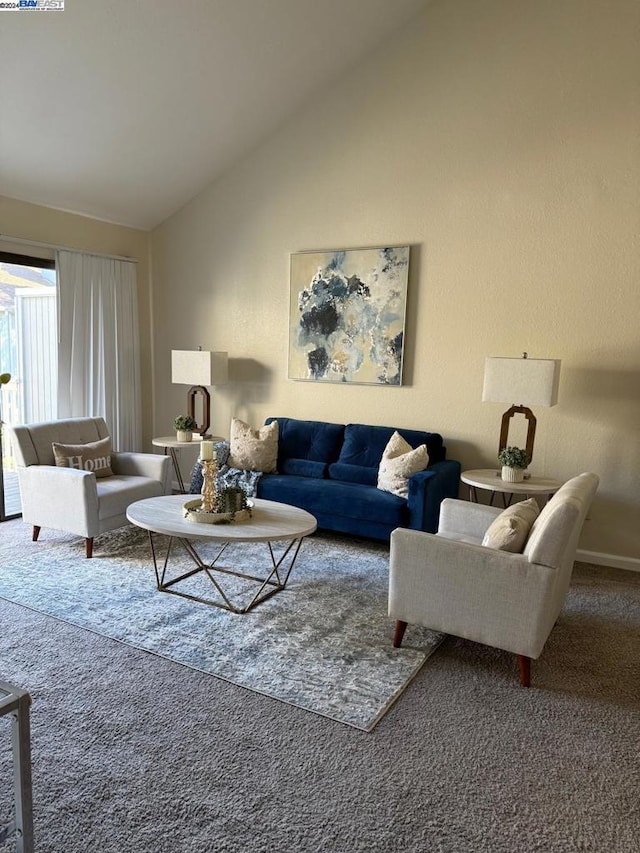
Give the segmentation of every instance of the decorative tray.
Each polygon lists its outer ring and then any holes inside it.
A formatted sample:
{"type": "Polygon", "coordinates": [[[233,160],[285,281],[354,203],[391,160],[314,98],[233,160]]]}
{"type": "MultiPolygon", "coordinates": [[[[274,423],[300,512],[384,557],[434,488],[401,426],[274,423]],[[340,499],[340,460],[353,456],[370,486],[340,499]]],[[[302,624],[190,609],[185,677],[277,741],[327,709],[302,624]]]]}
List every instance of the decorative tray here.
{"type": "Polygon", "coordinates": [[[238,521],[243,521],[251,518],[253,505],[252,500],[247,500],[246,506],[242,509],[231,512],[224,512],[220,513],[210,512],[205,512],[201,509],[202,505],[202,498],[188,501],[183,505],[184,516],[187,520],[198,523],[221,524],[226,524],[238,521]]]}

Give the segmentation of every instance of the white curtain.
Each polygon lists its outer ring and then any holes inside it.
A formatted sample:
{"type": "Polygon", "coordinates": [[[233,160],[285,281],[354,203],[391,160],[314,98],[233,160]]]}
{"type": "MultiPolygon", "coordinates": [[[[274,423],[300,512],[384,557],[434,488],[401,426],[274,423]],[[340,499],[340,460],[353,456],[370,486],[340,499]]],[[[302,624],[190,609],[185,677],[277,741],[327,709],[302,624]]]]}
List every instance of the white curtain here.
{"type": "Polygon", "coordinates": [[[59,349],[58,354],[58,418],[102,416],[108,425],[115,450],[124,451],[140,450],[141,435],[139,339],[135,262],[62,250],[56,253],[58,296],[59,349]]]}

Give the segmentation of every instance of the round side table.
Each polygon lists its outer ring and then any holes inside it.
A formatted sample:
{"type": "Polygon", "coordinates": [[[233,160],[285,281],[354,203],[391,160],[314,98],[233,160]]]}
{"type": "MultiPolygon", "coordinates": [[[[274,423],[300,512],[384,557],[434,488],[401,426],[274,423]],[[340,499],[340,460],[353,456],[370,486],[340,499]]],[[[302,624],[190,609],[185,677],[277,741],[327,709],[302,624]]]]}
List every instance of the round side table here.
{"type": "Polygon", "coordinates": [[[496,494],[501,494],[503,506],[507,508],[510,504],[515,494],[527,497],[545,496],[546,500],[562,487],[562,482],[549,478],[543,478],[531,476],[520,482],[515,483],[501,480],[501,470],[491,469],[476,469],[465,471],[461,475],[461,481],[469,486],[471,501],[478,502],[477,489],[487,490],[491,492],[489,504],[493,505],[496,494]]]}
{"type": "MultiPolygon", "coordinates": [[[[158,447],[163,447],[165,456],[170,454],[181,494],[186,494],[185,486],[180,469],[177,451],[181,448],[197,447],[199,444],[199,440],[187,442],[177,440],[175,434],[172,436],[156,437],[152,439],[152,445],[158,447]]],[[[206,440],[215,442],[222,441],[224,437],[218,436],[208,436],[206,440]]]]}

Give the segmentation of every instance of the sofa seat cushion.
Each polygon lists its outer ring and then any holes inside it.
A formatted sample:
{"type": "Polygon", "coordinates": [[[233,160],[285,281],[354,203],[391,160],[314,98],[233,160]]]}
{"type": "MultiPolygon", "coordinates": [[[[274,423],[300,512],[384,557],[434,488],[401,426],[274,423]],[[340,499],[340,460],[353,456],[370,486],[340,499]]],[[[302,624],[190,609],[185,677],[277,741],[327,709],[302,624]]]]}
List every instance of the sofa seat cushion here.
{"type": "Polygon", "coordinates": [[[135,476],[116,475],[103,478],[97,481],[97,489],[99,501],[99,519],[102,520],[114,517],[125,513],[128,506],[133,502],[151,497],[159,496],[163,494],[162,484],[158,481],[145,477],[135,476]]]}
{"type": "Polygon", "coordinates": [[[327,515],[366,520],[383,518],[386,524],[394,526],[406,526],[408,518],[407,500],[375,487],[356,483],[327,479],[314,485],[308,478],[288,475],[273,475],[269,474],[262,477],[258,485],[257,497],[287,503],[300,507],[315,515],[327,515]]]}
{"type": "Polygon", "coordinates": [[[327,465],[325,462],[315,461],[310,459],[284,458],[279,466],[279,470],[284,474],[321,479],[325,477],[327,470],[327,465]]]}

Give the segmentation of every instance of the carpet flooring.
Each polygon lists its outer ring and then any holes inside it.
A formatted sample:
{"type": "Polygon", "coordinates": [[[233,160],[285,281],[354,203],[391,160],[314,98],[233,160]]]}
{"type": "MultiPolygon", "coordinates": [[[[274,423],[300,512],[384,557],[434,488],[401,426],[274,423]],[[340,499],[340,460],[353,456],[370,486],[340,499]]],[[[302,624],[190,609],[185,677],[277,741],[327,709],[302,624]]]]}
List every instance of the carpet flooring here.
{"type": "MultiPolygon", "coordinates": [[[[447,638],[372,732],[366,733],[0,599],[0,674],[31,691],[36,850],[40,853],[326,853],[506,853],[636,853],[640,848],[640,763],[640,574],[577,564],[566,605],[540,659],[532,665],[532,689],[520,688],[512,655],[451,637],[447,638]]],[[[9,725],[0,725],[0,823],[11,807],[9,725]]],[[[0,849],[6,853],[14,849],[8,841],[0,849]]]]}
{"type": "MultiPolygon", "coordinates": [[[[9,523],[4,525],[0,553],[8,556],[0,565],[0,597],[227,680],[369,732],[441,642],[444,636],[421,628],[403,649],[392,648],[392,621],[387,618],[388,549],[380,544],[317,534],[305,540],[286,588],[245,614],[235,614],[185,597],[157,592],[146,532],[132,526],[100,536],[92,560],[83,556],[83,540],[60,532],[43,530],[40,541],[32,543],[28,525],[9,523]]],[[[266,544],[244,544],[225,550],[223,565],[263,575],[269,556],[266,544]]],[[[247,602],[259,585],[216,573],[226,592],[235,602],[247,602]]],[[[196,596],[220,599],[208,577],[203,572],[175,586],[196,596]]],[[[191,570],[194,564],[178,543],[174,543],[169,566],[174,575],[191,570]]],[[[220,546],[201,541],[197,548],[202,557],[210,561],[220,546]]],[[[156,537],[156,551],[166,550],[167,537],[156,537]]],[[[285,545],[273,545],[278,554],[285,545]]]]}

